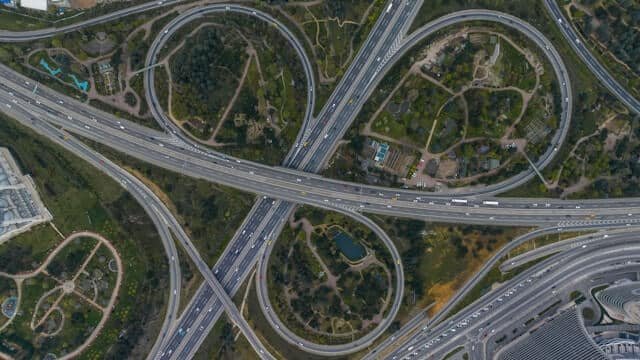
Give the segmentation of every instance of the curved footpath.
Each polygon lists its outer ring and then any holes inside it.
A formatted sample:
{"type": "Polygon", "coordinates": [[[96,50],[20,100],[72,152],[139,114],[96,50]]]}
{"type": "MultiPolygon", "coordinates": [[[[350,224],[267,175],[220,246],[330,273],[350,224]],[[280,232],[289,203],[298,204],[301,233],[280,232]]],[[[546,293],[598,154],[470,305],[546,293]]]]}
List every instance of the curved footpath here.
{"type": "Polygon", "coordinates": [[[249,16],[265,22],[277,29],[280,33],[294,49],[301,63],[307,82],[307,97],[306,110],[296,143],[300,143],[302,137],[313,119],[312,115],[315,105],[315,84],[313,68],[302,44],[285,25],[265,12],[245,6],[234,4],[212,4],[192,8],[182,13],[167,24],[151,44],[145,62],[144,85],[147,102],[154,118],[163,128],[189,145],[199,149],[196,139],[184,132],[170,119],[162,108],[156,93],[155,82],[155,66],[160,52],[172,36],[182,27],[191,22],[208,15],[223,13],[234,13],[249,16]]]}
{"type": "Polygon", "coordinates": [[[152,191],[136,178],[123,169],[119,167],[103,156],[92,150],[76,139],[70,137],[65,139],[64,133],[47,122],[35,121],[27,111],[22,106],[14,106],[9,113],[19,119],[25,118],[33,120],[30,124],[25,124],[38,133],[46,137],[87,162],[109,176],[127,190],[143,208],[151,219],[158,232],[167,256],[169,267],[169,282],[171,290],[169,300],[160,333],[150,353],[155,354],[166,340],[173,323],[178,316],[178,312],[182,278],[178,260],[178,254],[172,237],[167,228],[166,218],[174,218],[171,213],[152,191]]]}
{"type": "MultiPolygon", "coordinates": [[[[445,26],[443,23],[442,27],[451,25],[459,22],[471,20],[486,20],[491,21],[491,19],[481,18],[473,18],[472,14],[479,17],[485,17],[494,18],[494,20],[503,23],[506,25],[511,26],[515,24],[521,26],[527,33],[533,30],[533,37],[527,35],[539,45],[543,51],[545,50],[553,49],[548,42],[546,46],[543,42],[535,41],[536,34],[534,33],[538,30],[532,29],[528,29],[529,25],[516,18],[511,17],[505,14],[504,14],[482,10],[471,10],[470,13],[465,14],[461,13],[457,13],[448,15],[448,16],[453,17],[443,21],[449,22],[445,26]],[[499,20],[495,20],[496,16],[499,20]],[[456,21],[456,16],[458,17],[456,21]]],[[[28,40],[32,38],[36,38],[46,36],[41,34],[31,34],[16,40],[18,38],[15,36],[7,35],[7,32],[2,32],[0,35],[0,41],[24,41],[28,40]]],[[[563,116],[563,122],[568,127],[570,112],[572,97],[570,91],[566,93],[565,101],[563,101],[563,114],[567,112],[569,113],[569,116],[563,116]]],[[[553,153],[550,153],[548,149],[546,154],[541,157],[542,164],[544,165],[544,162],[548,163],[553,155],[553,153]]],[[[521,183],[525,181],[524,177],[530,178],[535,175],[531,172],[530,172],[525,176],[512,182],[510,186],[515,186],[516,182],[521,183]]],[[[392,56],[393,61],[389,61],[385,63],[385,66],[391,66],[399,57],[400,52],[396,52],[393,57],[392,56]]],[[[501,191],[505,191],[508,185],[503,183],[496,187],[499,188],[491,190],[491,192],[501,191]]],[[[560,138],[564,139],[563,131],[559,131],[553,139],[560,138]]],[[[378,82],[381,79],[384,73],[387,69],[383,72],[379,72],[379,70],[375,73],[378,78],[378,82]]],[[[490,191],[477,190],[472,193],[467,195],[486,193],[490,191]]],[[[561,70],[559,74],[564,76],[558,76],[559,80],[566,76],[566,70],[561,70]]],[[[427,36],[432,33],[433,29],[429,31],[425,30],[425,33],[420,36],[427,36]]],[[[80,27],[73,28],[75,29],[68,28],[65,30],[59,30],[63,32],[76,30],[80,27]]],[[[370,86],[367,90],[368,94],[374,89],[370,86]]],[[[557,76],[559,70],[554,65],[554,69],[557,76]]],[[[409,44],[412,38],[414,37],[410,37],[409,40],[405,41],[405,44],[409,44]]],[[[565,125],[561,125],[561,129],[565,129],[565,125]]],[[[553,55],[557,55],[555,49],[551,52],[556,54],[553,55]]],[[[544,37],[539,37],[539,40],[544,40],[544,37]]],[[[71,26],[85,26],[80,24],[71,26]]],[[[407,45],[404,45],[408,47],[402,49],[407,49],[411,46],[407,45]]],[[[244,161],[243,161],[244,164],[249,163],[244,161]]],[[[109,21],[108,20],[100,19],[104,21],[109,21]]],[[[561,60],[558,64],[562,64],[561,60]]],[[[166,2],[165,5],[171,2],[166,2]]],[[[550,59],[553,64],[552,58],[550,59]]],[[[175,165],[171,164],[170,167],[175,165]]],[[[157,4],[163,4],[161,2],[157,4]]],[[[126,12],[129,9],[125,9],[126,12]]],[[[565,84],[569,84],[567,81],[565,84]]],[[[424,194],[423,192],[418,194],[424,194]]],[[[94,21],[93,23],[98,23],[94,21]]],[[[562,91],[563,86],[561,86],[562,91]]],[[[87,22],[83,22],[86,24],[87,22]]],[[[26,116],[30,116],[29,114],[26,116]]],[[[227,159],[230,157],[226,157],[227,159]]]]}

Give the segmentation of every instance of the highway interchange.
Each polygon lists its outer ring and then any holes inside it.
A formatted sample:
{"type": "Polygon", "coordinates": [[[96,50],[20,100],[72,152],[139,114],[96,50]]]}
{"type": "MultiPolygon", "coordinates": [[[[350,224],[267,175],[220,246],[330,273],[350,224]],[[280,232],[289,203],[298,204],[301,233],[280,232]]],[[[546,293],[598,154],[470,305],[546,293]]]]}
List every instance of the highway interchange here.
{"type": "MultiPolygon", "coordinates": [[[[640,199],[566,201],[546,199],[522,199],[494,198],[489,195],[520,185],[535,175],[531,169],[499,185],[456,194],[432,193],[381,188],[326,179],[312,174],[322,168],[368,96],[392,65],[416,43],[444,27],[471,20],[496,21],[520,31],[534,41],[548,58],[557,76],[562,99],[561,124],[548,151],[536,161],[539,169],[547,165],[564,139],[569,126],[573,99],[568,74],[560,56],[549,41],[529,24],[506,14],[483,10],[472,10],[450,14],[424,26],[409,36],[404,36],[421,1],[393,1],[390,9],[382,14],[349,69],[317,118],[311,116],[314,98],[311,66],[300,44],[284,27],[266,14],[238,5],[211,5],[187,11],[166,26],[156,40],[146,62],[151,65],[164,42],[182,25],[199,17],[205,12],[234,11],[254,16],[273,23],[292,45],[300,58],[310,86],[303,128],[283,167],[269,167],[217,153],[199,146],[177,130],[160,109],[154,92],[152,67],[145,74],[146,91],[156,118],[167,131],[163,133],[145,128],[96,110],[41,86],[34,92],[34,83],[6,67],[0,67],[0,75],[5,81],[0,87],[0,102],[4,111],[64,146],[76,144],[75,152],[86,159],[99,155],[48,124],[60,125],[64,130],[104,143],[128,154],[166,168],[260,194],[256,204],[212,271],[196,261],[206,280],[179,320],[165,338],[166,326],[157,344],[160,358],[188,358],[194,353],[223,310],[221,289],[233,295],[257,261],[262,272],[274,240],[297,203],[304,203],[346,213],[374,228],[375,224],[359,213],[366,212],[439,221],[490,224],[548,226],[557,231],[574,227],[628,227],[640,221],[640,199]],[[301,146],[307,140],[311,145],[301,146]]],[[[348,353],[369,346],[387,326],[382,326],[357,343],[348,346],[328,347],[302,341],[285,328],[276,316],[267,316],[287,340],[307,351],[324,355],[348,353]]],[[[142,203],[151,193],[127,173],[103,159],[102,170],[117,178],[142,203]]],[[[110,20],[99,18],[65,28],[18,34],[0,32],[0,41],[26,41],[110,20]]],[[[173,234],[180,234],[181,228],[158,199],[154,208],[146,208],[159,229],[164,228],[158,220],[170,222],[173,234]]],[[[179,288],[179,268],[170,263],[173,288],[179,288]]],[[[395,247],[383,232],[375,230],[388,244],[395,260],[400,260],[395,247]]],[[[168,254],[175,253],[175,245],[160,231],[168,254]]],[[[165,2],[137,6],[135,12],[169,4],[165,2]]],[[[635,100],[620,87],[614,95],[635,100]]],[[[262,295],[259,299],[268,315],[268,298],[262,295]]],[[[168,312],[166,319],[175,319],[175,303],[168,312]]],[[[187,250],[191,246],[188,238],[179,240],[187,250]]],[[[226,303],[226,308],[234,319],[233,304],[226,303]]],[[[252,345],[261,350],[260,341],[250,339],[252,345]]],[[[401,278],[402,268],[398,266],[395,274],[401,278]]],[[[401,287],[394,294],[402,298],[401,287]]],[[[189,253],[192,258],[199,259],[199,254],[189,253]]],[[[235,318],[241,327],[242,320],[235,318]]]]}

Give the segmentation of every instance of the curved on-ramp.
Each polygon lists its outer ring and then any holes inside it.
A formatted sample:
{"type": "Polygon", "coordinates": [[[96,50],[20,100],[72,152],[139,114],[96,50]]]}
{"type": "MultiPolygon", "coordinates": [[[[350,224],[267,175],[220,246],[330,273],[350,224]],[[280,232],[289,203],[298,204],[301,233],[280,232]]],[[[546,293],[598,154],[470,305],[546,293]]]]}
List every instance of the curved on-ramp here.
{"type": "MultiPolygon", "coordinates": [[[[375,84],[381,81],[385,73],[407,52],[427,37],[444,28],[465,22],[474,21],[483,21],[499,23],[520,32],[537,45],[549,61],[555,73],[560,91],[561,113],[559,127],[556,131],[547,150],[535,163],[535,167],[540,171],[550,163],[567,136],[572,116],[573,100],[572,88],[567,69],[559,53],[550,41],[539,31],[535,27],[523,20],[503,12],[481,9],[472,9],[460,11],[445,15],[426,24],[416,30],[406,38],[398,52],[394,54],[375,80],[375,84]]],[[[471,196],[476,195],[489,195],[507,191],[523,184],[536,176],[536,171],[531,168],[499,183],[482,187],[475,187],[448,191],[448,193],[471,196]]],[[[368,95],[374,89],[370,89],[368,95]]]]}
{"type": "Polygon", "coordinates": [[[571,24],[565,17],[556,0],[543,0],[546,8],[550,15],[553,21],[558,27],[560,31],[572,48],[586,65],[589,69],[608,90],[635,113],[640,115],[640,101],[631,95],[606,69],[596,58],[584,42],[580,40],[580,37],[571,24]]]}
{"type": "Polygon", "coordinates": [[[170,292],[166,311],[159,334],[151,350],[150,356],[155,355],[167,338],[170,329],[178,316],[178,312],[182,277],[178,262],[173,260],[178,258],[177,248],[169,231],[166,219],[173,216],[170,212],[154,193],[135,177],[86,145],[73,137],[66,137],[64,132],[47,122],[36,122],[27,111],[20,106],[16,105],[11,109],[14,114],[23,116],[14,116],[21,123],[54,142],[90,164],[110,177],[128,191],[142,207],[151,219],[161,239],[167,258],[169,269],[169,287],[176,292],[170,292]],[[31,122],[25,120],[31,118],[31,122]]]}
{"type": "Polygon", "coordinates": [[[290,344],[298,347],[306,352],[322,356],[343,356],[359,351],[368,347],[383,333],[394,320],[401,306],[404,288],[404,274],[400,255],[392,240],[380,226],[366,216],[346,210],[331,208],[325,208],[351,217],[370,228],[384,244],[390,252],[394,264],[395,280],[394,298],[387,314],[379,324],[371,331],[357,340],[345,344],[333,345],[318,344],[307,340],[292,332],[279,318],[275,312],[266,309],[273,309],[268,294],[267,280],[268,260],[274,246],[266,246],[262,256],[258,262],[258,272],[260,276],[256,276],[256,286],[257,296],[263,313],[275,332],[290,344]]]}
{"type": "Polygon", "coordinates": [[[189,9],[170,21],[161,31],[151,44],[145,61],[144,82],[145,93],[148,104],[154,118],[164,129],[183,140],[187,144],[198,149],[197,140],[191,135],[181,130],[167,115],[160,104],[155,87],[155,66],[160,52],[176,31],[191,22],[208,15],[222,13],[235,13],[250,16],[265,22],[274,27],[287,41],[294,49],[301,63],[307,82],[307,89],[306,109],[301,128],[298,132],[296,142],[299,142],[313,118],[312,114],[315,106],[315,84],[313,68],[302,44],[284,24],[265,12],[245,6],[234,4],[212,4],[189,9]]]}

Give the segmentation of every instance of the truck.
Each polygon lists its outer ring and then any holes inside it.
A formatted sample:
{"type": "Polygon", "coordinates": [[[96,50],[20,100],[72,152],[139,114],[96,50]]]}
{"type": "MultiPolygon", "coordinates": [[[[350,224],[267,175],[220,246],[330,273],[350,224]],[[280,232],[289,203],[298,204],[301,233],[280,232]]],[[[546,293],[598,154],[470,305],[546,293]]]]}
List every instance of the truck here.
{"type": "Polygon", "coordinates": [[[468,202],[467,200],[463,199],[452,199],[451,201],[452,203],[461,204],[467,204],[468,202]]]}

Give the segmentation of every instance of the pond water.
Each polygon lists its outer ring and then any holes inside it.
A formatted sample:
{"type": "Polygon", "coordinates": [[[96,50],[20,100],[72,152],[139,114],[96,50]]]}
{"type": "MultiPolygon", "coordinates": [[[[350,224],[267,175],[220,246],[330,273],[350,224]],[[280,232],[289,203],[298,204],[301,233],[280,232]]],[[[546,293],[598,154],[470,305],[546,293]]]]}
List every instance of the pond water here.
{"type": "Polygon", "coordinates": [[[363,258],[366,254],[365,248],[358,242],[353,240],[347,233],[340,231],[333,238],[341,252],[351,261],[357,261],[363,258]]]}

